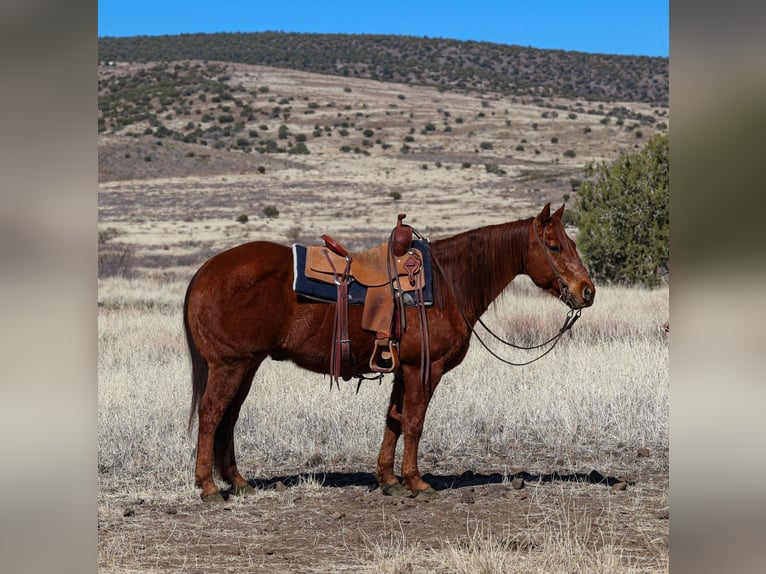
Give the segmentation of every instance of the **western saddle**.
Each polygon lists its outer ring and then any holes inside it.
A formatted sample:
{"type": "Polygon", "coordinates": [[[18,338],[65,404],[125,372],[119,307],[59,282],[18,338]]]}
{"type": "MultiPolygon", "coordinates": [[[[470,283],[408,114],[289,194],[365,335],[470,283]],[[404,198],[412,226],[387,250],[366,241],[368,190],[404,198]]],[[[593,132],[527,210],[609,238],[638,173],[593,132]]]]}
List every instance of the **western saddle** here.
{"type": "Polygon", "coordinates": [[[330,376],[337,383],[339,377],[347,380],[353,376],[355,370],[351,353],[348,324],[348,286],[355,281],[366,288],[361,326],[365,330],[375,333],[375,340],[369,363],[370,370],[379,373],[391,373],[399,366],[398,349],[402,334],[406,329],[406,325],[402,293],[412,292],[418,309],[422,337],[427,338],[427,326],[423,293],[425,286],[425,274],[423,270],[423,253],[412,245],[413,228],[401,222],[407,215],[399,213],[397,223],[390,236],[389,241],[367,250],[353,253],[344,248],[338,241],[326,235],[321,236],[325,244],[306,247],[306,259],[304,272],[307,277],[321,282],[335,285],[337,289],[336,310],[330,360],[330,376]]]}

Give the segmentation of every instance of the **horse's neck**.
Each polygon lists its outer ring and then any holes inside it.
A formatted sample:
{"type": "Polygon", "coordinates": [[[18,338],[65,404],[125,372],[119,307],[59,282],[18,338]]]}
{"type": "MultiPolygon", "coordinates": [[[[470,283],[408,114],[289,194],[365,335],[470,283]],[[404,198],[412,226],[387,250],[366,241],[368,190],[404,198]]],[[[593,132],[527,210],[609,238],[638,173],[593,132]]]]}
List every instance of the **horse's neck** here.
{"type": "Polygon", "coordinates": [[[432,249],[444,272],[446,281],[439,290],[445,305],[447,299],[454,298],[454,301],[468,320],[473,324],[518,274],[524,273],[528,244],[528,232],[532,219],[484,227],[465,232],[451,238],[434,242],[432,249]]]}

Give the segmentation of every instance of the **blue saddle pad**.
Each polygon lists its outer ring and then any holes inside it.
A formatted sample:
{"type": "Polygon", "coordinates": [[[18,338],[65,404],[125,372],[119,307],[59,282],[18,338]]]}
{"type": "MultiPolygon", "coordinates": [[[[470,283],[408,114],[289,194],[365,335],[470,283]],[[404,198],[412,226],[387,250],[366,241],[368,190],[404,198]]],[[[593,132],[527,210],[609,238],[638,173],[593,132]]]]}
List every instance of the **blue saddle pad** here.
{"type": "MultiPolygon", "coordinates": [[[[337,287],[333,284],[321,282],[305,276],[306,252],[306,246],[294,244],[293,249],[294,276],[293,289],[297,294],[316,300],[326,302],[335,302],[337,297],[337,287]]],[[[426,305],[433,305],[431,257],[429,248],[426,242],[422,240],[413,241],[413,247],[418,248],[423,257],[423,271],[425,275],[425,286],[423,292],[426,305]]],[[[348,289],[349,304],[360,305],[364,304],[367,291],[366,287],[355,281],[350,281],[348,289]]],[[[401,297],[406,306],[416,306],[416,301],[413,292],[404,292],[401,297]]]]}

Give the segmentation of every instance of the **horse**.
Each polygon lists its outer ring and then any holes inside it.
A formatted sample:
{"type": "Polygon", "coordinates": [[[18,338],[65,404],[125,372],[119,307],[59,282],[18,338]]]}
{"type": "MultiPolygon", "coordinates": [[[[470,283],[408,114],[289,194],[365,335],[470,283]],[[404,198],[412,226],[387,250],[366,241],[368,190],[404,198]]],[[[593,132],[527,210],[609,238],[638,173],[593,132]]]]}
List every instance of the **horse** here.
{"type": "MultiPolygon", "coordinates": [[[[184,325],[192,366],[192,395],[189,428],[191,433],[195,412],[198,420],[195,483],[203,500],[211,502],[224,500],[213,476],[214,467],[221,479],[231,484],[231,495],[252,493],[253,487],[239,472],[235,458],[234,427],[259,365],[266,359],[289,360],[309,371],[325,374],[331,372],[328,357],[334,326],[334,305],[303,298],[292,290],[294,267],[289,246],[259,240],[234,247],[209,258],[192,277],[186,292],[183,309],[184,325]]],[[[536,217],[482,227],[428,243],[434,263],[432,275],[433,304],[426,308],[430,366],[426,380],[421,380],[421,328],[412,306],[405,309],[407,330],[401,336],[398,365],[395,372],[376,469],[377,482],[385,495],[412,496],[434,494],[432,487],[422,478],[416,461],[427,408],[443,375],[461,363],[468,350],[474,324],[517,275],[526,273],[537,286],[562,299],[572,310],[592,306],[596,290],[562,222],[563,205],[552,215],[548,203],[536,217]],[[404,443],[401,466],[402,485],[394,472],[395,447],[402,433],[404,443]]],[[[366,374],[376,334],[361,329],[361,307],[348,307],[349,338],[357,376],[366,374]]]]}

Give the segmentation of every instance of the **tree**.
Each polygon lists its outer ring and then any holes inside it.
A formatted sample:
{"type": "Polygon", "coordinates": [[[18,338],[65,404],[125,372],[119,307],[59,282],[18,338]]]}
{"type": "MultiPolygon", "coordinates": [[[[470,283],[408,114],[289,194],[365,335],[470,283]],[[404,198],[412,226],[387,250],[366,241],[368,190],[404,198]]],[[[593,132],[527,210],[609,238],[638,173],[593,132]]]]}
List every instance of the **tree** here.
{"type": "Polygon", "coordinates": [[[624,155],[610,164],[603,162],[597,165],[590,163],[585,167],[585,180],[577,191],[578,225],[579,229],[578,244],[593,279],[622,284],[642,284],[648,286],[658,286],[669,269],[669,137],[667,133],[655,135],[640,151],[624,155]]]}

